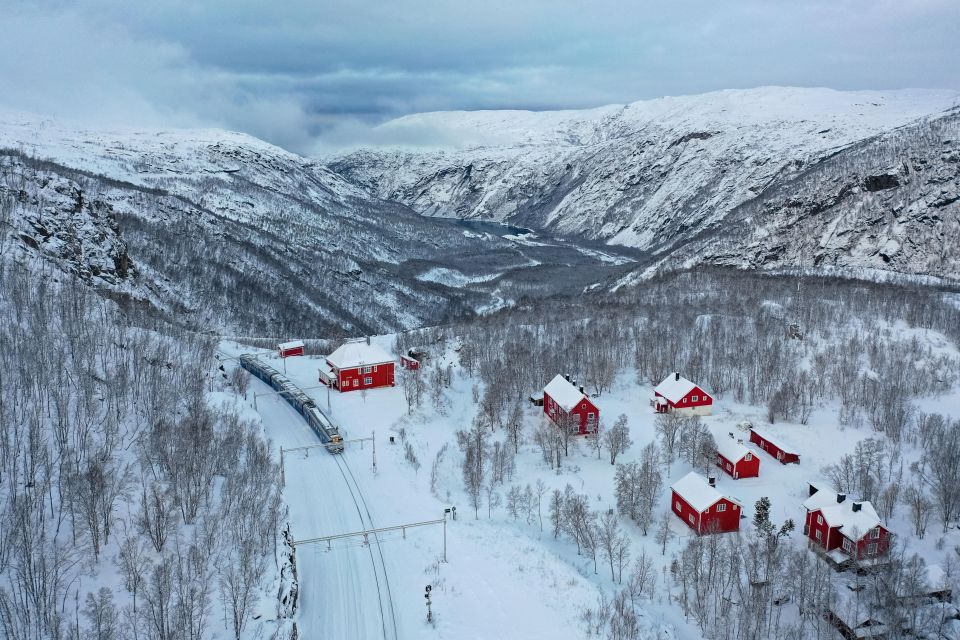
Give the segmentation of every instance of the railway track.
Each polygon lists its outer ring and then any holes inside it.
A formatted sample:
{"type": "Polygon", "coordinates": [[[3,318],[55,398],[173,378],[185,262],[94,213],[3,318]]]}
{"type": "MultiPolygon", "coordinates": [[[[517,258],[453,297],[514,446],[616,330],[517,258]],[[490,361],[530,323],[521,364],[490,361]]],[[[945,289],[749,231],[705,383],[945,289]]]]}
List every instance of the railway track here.
{"type": "MultiPolygon", "coordinates": [[[[379,536],[375,531],[372,535],[374,541],[368,541],[368,548],[375,579],[384,640],[398,640],[398,634],[392,594],[379,536]],[[386,597],[386,606],[383,604],[386,597]]],[[[365,499],[353,473],[344,456],[332,456],[335,461],[347,487],[364,529],[374,529],[375,525],[365,499]]]]}

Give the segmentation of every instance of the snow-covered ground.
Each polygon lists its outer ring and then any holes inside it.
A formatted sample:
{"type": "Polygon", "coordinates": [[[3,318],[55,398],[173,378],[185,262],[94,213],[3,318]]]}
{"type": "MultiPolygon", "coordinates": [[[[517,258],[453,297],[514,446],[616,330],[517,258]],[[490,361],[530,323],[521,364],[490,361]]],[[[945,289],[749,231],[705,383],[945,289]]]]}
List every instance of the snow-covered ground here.
{"type": "MultiPolygon", "coordinates": [[[[347,483],[334,458],[321,449],[286,455],[286,495],[294,539],[356,531],[368,525],[389,526],[441,518],[445,507],[458,506],[458,519],[447,527],[448,563],[442,563],[443,535],[438,525],[382,535],[378,546],[365,547],[358,539],[298,548],[302,604],[297,619],[302,637],[372,638],[417,638],[429,634],[441,638],[564,638],[581,636],[580,611],[595,604],[602,590],[612,595],[616,587],[602,565],[595,574],[593,560],[578,554],[572,541],[552,538],[544,498],[543,525],[511,519],[502,505],[489,512],[484,503],[476,520],[464,493],[454,432],[468,428],[477,410],[471,396],[474,380],[457,371],[439,409],[428,401],[410,416],[400,387],[329,395],[330,409],[349,439],[376,436],[376,472],[370,443],[349,445],[343,457],[356,481],[347,483]],[[430,492],[430,466],[442,446],[448,447],[439,467],[436,494],[430,492]],[[424,586],[433,585],[434,627],[425,622],[424,586]],[[360,491],[371,517],[361,518],[349,489],[360,491]],[[410,443],[419,461],[419,469],[407,462],[401,440],[410,443]]],[[[702,419],[717,438],[748,437],[737,425],[747,420],[798,446],[802,462],[786,466],[747,443],[760,459],[760,478],[735,480],[718,471],[718,489],[739,499],[746,508],[740,529],[749,532],[754,503],[763,496],[772,500],[771,519],[778,524],[789,518],[798,525],[789,539],[799,548],[806,544],[802,529],[808,481],[822,479],[821,469],[851,452],[861,439],[878,435],[867,427],[840,426],[837,406],[819,407],[806,425],[789,423],[765,424],[765,409],[719,399],[712,416],[702,419]]],[[[576,492],[589,495],[593,511],[615,510],[614,473],[604,450],[601,460],[585,440],[575,445],[559,472],[549,469],[528,436],[543,417],[540,409],[528,405],[523,412],[527,439],[516,459],[516,474],[500,491],[505,494],[510,485],[545,483],[550,491],[571,485],[576,492]]],[[[658,576],[653,598],[643,606],[642,637],[693,639],[703,636],[670,598],[669,563],[692,533],[681,520],[669,519],[674,536],[663,555],[655,540],[624,519],[634,559],[644,550],[654,560],[658,576]]],[[[644,445],[655,440],[655,416],[648,404],[651,388],[637,384],[633,370],[621,372],[611,391],[596,399],[608,425],[621,413],[628,415],[632,446],[617,462],[637,460],[644,445]]],[[[317,441],[297,414],[277,397],[258,398],[259,415],[276,448],[309,445],[317,441]]],[[[957,528],[942,534],[936,522],[925,540],[914,541],[903,505],[888,525],[931,564],[940,564],[960,541],[957,528]]],[[[316,386],[318,357],[287,359],[288,376],[302,387],[316,386]]],[[[960,415],[960,388],[948,395],[924,400],[924,411],[960,415]]],[[[677,461],[669,467],[657,514],[669,511],[669,486],[691,469],[677,461]]],[[[938,335],[917,333],[935,349],[957,350],[938,335]]],[[[326,407],[328,391],[316,388],[306,392],[326,407]]],[[[457,362],[452,350],[434,362],[435,367],[457,362]]],[[[921,454],[907,447],[903,452],[906,467],[921,454]]],[[[266,353],[264,357],[282,371],[281,362],[266,353]]],[[[381,337],[381,345],[389,349],[391,337],[381,337]]],[[[254,392],[266,389],[256,380],[254,392]]]]}

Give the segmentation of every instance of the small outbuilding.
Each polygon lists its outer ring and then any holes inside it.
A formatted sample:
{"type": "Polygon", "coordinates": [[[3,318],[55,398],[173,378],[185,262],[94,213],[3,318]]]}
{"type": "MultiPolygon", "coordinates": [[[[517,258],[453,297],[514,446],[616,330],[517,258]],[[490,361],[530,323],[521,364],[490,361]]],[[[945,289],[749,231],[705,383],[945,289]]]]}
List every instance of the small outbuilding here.
{"type": "Polygon", "coordinates": [[[760,464],[759,459],[749,448],[744,445],[742,440],[736,439],[731,433],[729,438],[719,438],[717,442],[717,465],[734,479],[758,477],[760,464]]]}
{"type": "Polygon", "coordinates": [[[400,356],[400,364],[404,369],[411,370],[418,370],[420,367],[420,361],[414,358],[404,355],[400,356]]]}
{"type": "Polygon", "coordinates": [[[679,372],[674,372],[654,388],[654,395],[651,399],[651,406],[659,413],[675,412],[682,415],[696,415],[703,416],[712,414],[713,398],[695,383],[681,376],[679,372]]]}
{"type": "Polygon", "coordinates": [[[800,457],[795,448],[788,444],[780,437],[774,438],[768,433],[751,426],[749,438],[750,442],[755,444],[761,449],[770,455],[774,457],[783,464],[794,463],[799,463],[800,457]]]}
{"type": "Polygon", "coordinates": [[[584,435],[596,432],[600,414],[599,409],[586,395],[582,386],[578,387],[571,382],[569,377],[557,374],[546,386],[543,391],[543,411],[557,425],[563,427],[570,421],[577,435],[584,435]]]}
{"type": "Polygon", "coordinates": [[[715,481],[711,482],[695,472],[691,472],[672,485],[672,512],[699,535],[734,531],[738,530],[742,506],[739,501],[723,494],[715,486],[715,481]]]}
{"type": "Polygon", "coordinates": [[[280,343],[277,345],[279,357],[283,358],[295,356],[303,356],[305,346],[303,340],[296,340],[280,343]]]}

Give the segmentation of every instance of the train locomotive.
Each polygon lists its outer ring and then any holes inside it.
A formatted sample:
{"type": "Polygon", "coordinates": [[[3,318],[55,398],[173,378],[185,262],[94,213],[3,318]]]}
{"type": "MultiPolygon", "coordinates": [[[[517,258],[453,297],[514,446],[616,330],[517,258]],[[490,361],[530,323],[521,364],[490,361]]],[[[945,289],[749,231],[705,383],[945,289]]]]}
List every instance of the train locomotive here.
{"type": "Polygon", "coordinates": [[[317,406],[315,402],[286,377],[251,354],[240,355],[239,361],[241,366],[276,391],[300,414],[326,447],[330,453],[341,453],[344,449],[343,438],[339,429],[331,419],[317,406]]]}

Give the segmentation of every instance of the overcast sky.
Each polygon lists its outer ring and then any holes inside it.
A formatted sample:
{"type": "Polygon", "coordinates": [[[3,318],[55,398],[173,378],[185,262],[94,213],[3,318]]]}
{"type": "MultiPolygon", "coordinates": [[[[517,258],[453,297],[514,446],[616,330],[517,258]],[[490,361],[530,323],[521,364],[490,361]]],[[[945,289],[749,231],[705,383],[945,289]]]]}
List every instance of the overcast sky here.
{"type": "Polygon", "coordinates": [[[425,110],[496,108],[544,109],[593,106],[663,96],[766,85],[825,86],[839,89],[960,88],[960,0],[647,0],[570,2],[563,0],[96,0],[0,0],[0,103],[8,107],[100,125],[153,126],[219,126],[247,132],[296,151],[309,152],[321,144],[345,144],[363,139],[365,127],[390,117],[425,110]]]}

